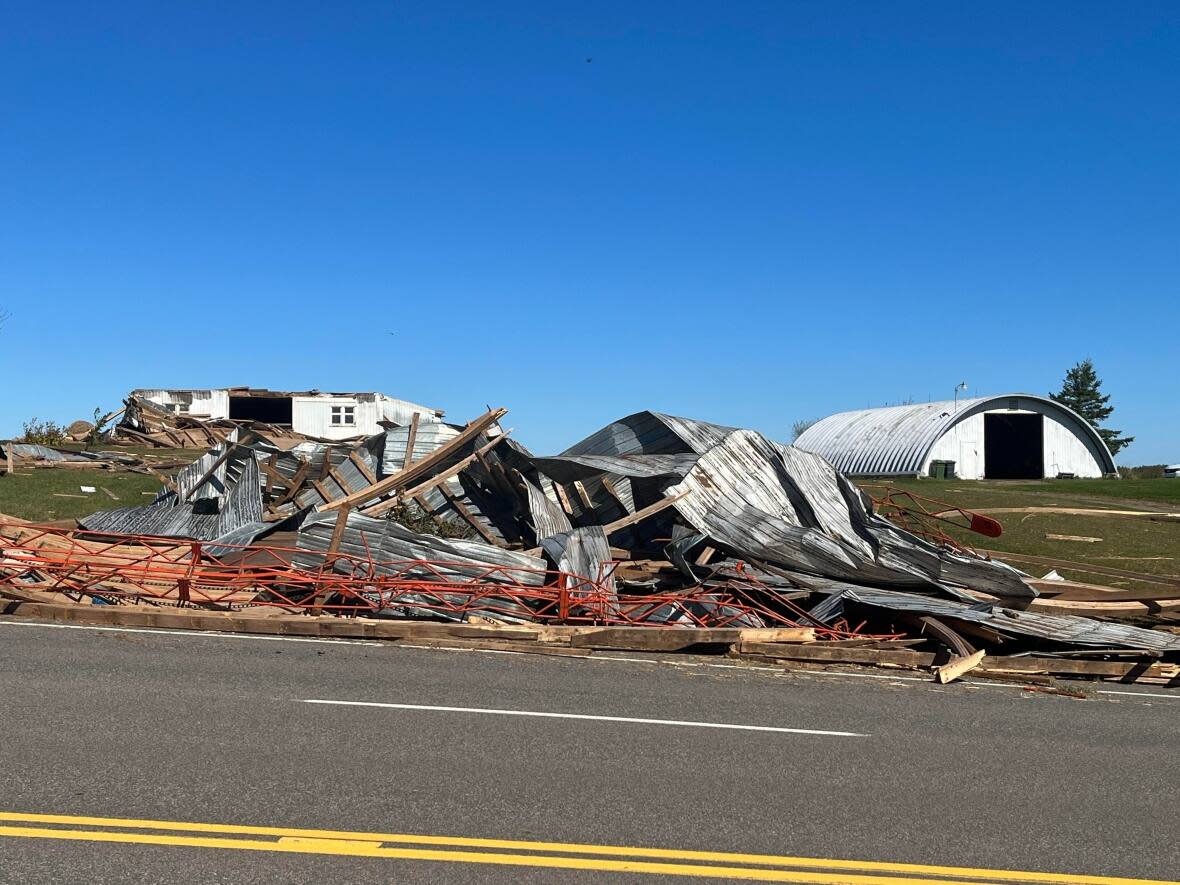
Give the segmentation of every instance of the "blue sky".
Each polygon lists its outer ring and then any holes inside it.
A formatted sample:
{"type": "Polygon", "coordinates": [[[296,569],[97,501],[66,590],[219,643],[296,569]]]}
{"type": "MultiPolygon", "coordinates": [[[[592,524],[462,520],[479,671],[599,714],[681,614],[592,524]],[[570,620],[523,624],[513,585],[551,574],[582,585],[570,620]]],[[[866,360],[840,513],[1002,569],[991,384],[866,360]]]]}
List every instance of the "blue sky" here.
{"type": "Polygon", "coordinates": [[[1180,9],[1173,3],[779,3],[742,3],[0,3],[0,302],[13,316],[0,333],[0,437],[34,415],[68,421],[114,405],[133,386],[223,386],[378,390],[445,409],[455,421],[503,404],[520,440],[538,452],[560,449],[614,418],[646,407],[750,427],[787,439],[792,421],[870,405],[948,397],[961,379],[976,393],[1054,390],[1070,364],[1092,356],[1117,409],[1110,424],[1138,437],[1123,463],[1180,462],[1180,9]]]}

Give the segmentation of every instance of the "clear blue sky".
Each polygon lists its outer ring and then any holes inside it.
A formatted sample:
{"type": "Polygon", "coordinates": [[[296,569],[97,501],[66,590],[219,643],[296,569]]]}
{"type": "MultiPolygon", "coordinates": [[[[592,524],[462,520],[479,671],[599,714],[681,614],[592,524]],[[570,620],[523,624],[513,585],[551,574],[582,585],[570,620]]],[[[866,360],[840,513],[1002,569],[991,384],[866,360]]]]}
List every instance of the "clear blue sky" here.
{"type": "Polygon", "coordinates": [[[646,407],[759,429],[785,439],[793,420],[906,399],[949,398],[960,379],[977,393],[1054,390],[1070,364],[1091,355],[1117,408],[1111,424],[1139,437],[1123,463],[1180,462],[1180,7],[1175,3],[533,3],[425,3],[0,3],[0,303],[14,315],[0,333],[0,437],[34,415],[68,421],[114,405],[132,386],[230,386],[378,390],[445,409],[457,421],[503,404],[520,440],[539,452],[559,449],[616,417],[646,407]]]}

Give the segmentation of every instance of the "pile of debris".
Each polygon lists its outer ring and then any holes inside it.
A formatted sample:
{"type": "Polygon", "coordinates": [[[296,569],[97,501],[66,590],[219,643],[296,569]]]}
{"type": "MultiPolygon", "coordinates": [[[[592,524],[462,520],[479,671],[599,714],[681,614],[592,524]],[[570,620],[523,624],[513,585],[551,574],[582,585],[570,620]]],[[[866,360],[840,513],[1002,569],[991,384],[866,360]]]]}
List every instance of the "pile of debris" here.
{"type": "Polygon", "coordinates": [[[298,433],[288,427],[257,421],[200,418],[172,410],[145,397],[132,394],[123,402],[123,408],[100,419],[100,426],[117,418],[121,419],[108,433],[108,441],[113,444],[148,446],[164,448],[203,448],[219,444],[236,430],[245,429],[284,449],[315,438],[298,433]]]}
{"type": "Polygon", "coordinates": [[[1030,672],[1028,655],[1065,664],[1039,664],[1035,673],[1076,673],[1121,678],[1138,666],[1141,677],[1170,680],[1175,674],[1160,660],[1180,660],[1180,636],[1130,625],[1036,610],[1040,594],[1026,573],[949,543],[925,538],[875,513],[873,502],[821,457],[771,441],[760,433],[644,411],[612,423],[556,456],[534,456],[501,427],[505,409],[493,409],[464,426],[414,421],[356,442],[301,441],[286,448],[253,428],[235,425],[203,456],[168,481],[150,505],[93,513],[73,533],[18,524],[1,525],[0,592],[28,603],[67,599],[121,606],[159,606],[393,619],[456,625],[577,631],[653,627],[732,632],[731,652],[767,659],[890,663],[1004,674],[1030,672]],[[779,630],[771,641],[740,631],[779,630]]]}

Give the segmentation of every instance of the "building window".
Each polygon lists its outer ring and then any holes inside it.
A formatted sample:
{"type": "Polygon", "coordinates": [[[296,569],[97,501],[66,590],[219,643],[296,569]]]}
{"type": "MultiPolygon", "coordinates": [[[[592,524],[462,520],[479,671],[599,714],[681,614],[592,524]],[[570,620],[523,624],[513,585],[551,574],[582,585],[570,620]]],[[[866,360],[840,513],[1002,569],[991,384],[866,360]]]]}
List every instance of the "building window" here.
{"type": "Polygon", "coordinates": [[[174,403],[170,404],[166,404],[166,408],[171,412],[175,414],[189,413],[191,407],[186,403],[174,403]]]}
{"type": "Polygon", "coordinates": [[[331,426],[355,426],[355,406],[331,406],[331,426]]]}
{"type": "Polygon", "coordinates": [[[1015,398],[1010,398],[1008,406],[1009,410],[1015,411],[1019,410],[1020,406],[1019,399],[1015,398]]]}

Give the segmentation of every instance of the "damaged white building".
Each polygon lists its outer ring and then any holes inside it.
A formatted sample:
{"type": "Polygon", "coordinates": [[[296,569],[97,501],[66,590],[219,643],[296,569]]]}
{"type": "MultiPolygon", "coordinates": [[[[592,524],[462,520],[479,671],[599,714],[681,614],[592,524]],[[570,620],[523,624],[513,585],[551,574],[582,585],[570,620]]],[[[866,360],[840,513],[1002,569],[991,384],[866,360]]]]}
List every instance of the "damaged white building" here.
{"type": "Polygon", "coordinates": [[[409,425],[417,412],[420,422],[436,422],[442,419],[444,411],[375,392],[326,392],[318,391],[284,392],[245,387],[198,389],[138,389],[131,392],[133,396],[147,399],[173,413],[201,420],[225,419],[263,422],[290,429],[298,433],[323,439],[343,439],[374,434],[391,425],[409,425]]]}

